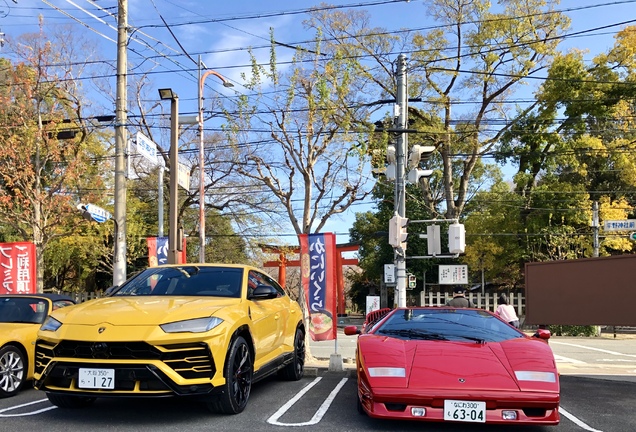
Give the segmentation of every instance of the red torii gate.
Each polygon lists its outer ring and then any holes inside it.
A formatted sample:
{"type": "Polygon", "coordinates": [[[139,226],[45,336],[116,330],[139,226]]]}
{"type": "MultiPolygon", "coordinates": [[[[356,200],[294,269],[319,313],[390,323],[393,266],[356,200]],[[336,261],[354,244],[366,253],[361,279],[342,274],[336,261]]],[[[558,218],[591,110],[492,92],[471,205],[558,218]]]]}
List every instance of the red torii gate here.
{"type": "MultiPolygon", "coordinates": [[[[345,244],[336,245],[337,252],[336,257],[336,268],[341,270],[336,271],[337,303],[337,314],[342,315],[346,314],[346,302],[344,294],[344,280],[342,268],[347,265],[358,265],[359,262],[357,258],[343,258],[342,252],[357,252],[359,249],[359,244],[349,243],[345,244]]],[[[266,253],[275,253],[279,255],[277,260],[264,262],[264,267],[278,267],[278,281],[281,286],[285,287],[286,281],[286,271],[287,267],[300,267],[300,260],[287,260],[287,254],[300,254],[300,247],[287,246],[267,245],[260,245],[262,251],[266,253]]]]}

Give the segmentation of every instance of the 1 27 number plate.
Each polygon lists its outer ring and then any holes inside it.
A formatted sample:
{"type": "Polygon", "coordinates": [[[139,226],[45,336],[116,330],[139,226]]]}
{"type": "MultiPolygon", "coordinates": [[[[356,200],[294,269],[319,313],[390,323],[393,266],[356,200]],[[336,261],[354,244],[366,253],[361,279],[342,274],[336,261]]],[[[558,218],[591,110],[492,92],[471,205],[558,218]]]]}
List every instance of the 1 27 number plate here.
{"type": "Polygon", "coordinates": [[[453,400],[444,400],[444,420],[452,421],[471,422],[481,422],[485,423],[486,419],[486,402],[453,400]]]}
{"type": "Polygon", "coordinates": [[[115,381],[115,373],[114,369],[79,368],[78,387],[86,389],[114,389],[115,381]]]}

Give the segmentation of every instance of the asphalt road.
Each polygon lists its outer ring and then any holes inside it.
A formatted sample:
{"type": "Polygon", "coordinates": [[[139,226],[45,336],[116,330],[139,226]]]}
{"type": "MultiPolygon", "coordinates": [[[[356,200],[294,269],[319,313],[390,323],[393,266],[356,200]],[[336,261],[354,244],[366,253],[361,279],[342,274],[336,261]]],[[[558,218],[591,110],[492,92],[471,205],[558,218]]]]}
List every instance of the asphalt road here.
{"type": "MultiPolygon", "coordinates": [[[[227,416],[208,412],[204,405],[194,400],[182,399],[101,399],[87,409],[71,410],[56,408],[49,403],[44,393],[29,388],[13,398],[0,399],[0,432],[32,431],[69,432],[186,431],[257,431],[262,432],[290,430],[352,432],[377,431],[507,431],[511,428],[459,423],[430,423],[395,421],[381,421],[358,414],[355,406],[356,386],[354,371],[347,359],[345,337],[339,340],[340,353],[345,359],[344,371],[330,372],[322,361],[308,367],[306,377],[297,382],[284,382],[273,378],[254,385],[247,409],[241,415],[227,416]]],[[[516,430],[531,431],[579,432],[583,431],[620,432],[636,430],[636,343],[636,339],[620,340],[593,338],[555,338],[550,341],[561,372],[561,424],[555,427],[523,427],[516,430]]],[[[328,358],[334,350],[334,342],[311,343],[311,352],[316,354],[324,344],[328,358]]]]}

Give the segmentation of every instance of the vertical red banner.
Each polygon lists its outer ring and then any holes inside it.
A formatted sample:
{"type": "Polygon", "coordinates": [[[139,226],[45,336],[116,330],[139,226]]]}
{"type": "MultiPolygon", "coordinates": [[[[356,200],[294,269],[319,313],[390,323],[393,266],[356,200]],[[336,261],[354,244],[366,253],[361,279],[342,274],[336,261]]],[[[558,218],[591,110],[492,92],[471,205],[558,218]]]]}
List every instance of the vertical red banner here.
{"type": "Polygon", "coordinates": [[[30,242],[16,242],[14,243],[0,243],[0,280],[2,280],[0,287],[0,294],[32,294],[37,292],[36,257],[35,245],[30,242]]]}
{"type": "MultiPolygon", "coordinates": [[[[149,267],[152,267],[168,263],[168,237],[148,237],[147,240],[149,263],[149,267]]],[[[184,237],[182,244],[182,250],[179,255],[180,263],[186,263],[186,240],[184,237]]]]}
{"type": "Polygon", "coordinates": [[[306,306],[310,317],[309,332],[313,340],[332,340],[337,338],[336,283],[336,243],[335,234],[331,233],[299,235],[301,258],[301,281],[305,296],[306,306]]]}

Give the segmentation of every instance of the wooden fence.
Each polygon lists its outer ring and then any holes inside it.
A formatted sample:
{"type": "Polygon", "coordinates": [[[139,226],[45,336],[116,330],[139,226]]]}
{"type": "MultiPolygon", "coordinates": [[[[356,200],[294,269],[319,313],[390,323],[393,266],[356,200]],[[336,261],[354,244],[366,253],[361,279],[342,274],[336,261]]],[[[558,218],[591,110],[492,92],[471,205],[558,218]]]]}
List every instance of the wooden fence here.
{"type": "MultiPolygon", "coordinates": [[[[470,293],[465,296],[472,301],[477,307],[494,312],[498,306],[498,301],[499,293],[487,293],[483,295],[480,293],[470,293]]],[[[446,302],[448,300],[452,298],[452,294],[436,292],[437,293],[430,292],[422,296],[425,298],[420,298],[420,304],[428,306],[443,306],[446,302]]],[[[511,293],[512,294],[507,294],[509,304],[513,305],[516,309],[517,315],[521,318],[525,313],[525,299],[524,295],[511,293]]]]}

